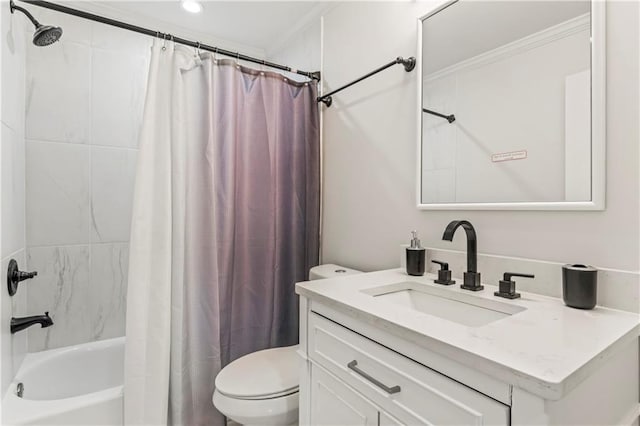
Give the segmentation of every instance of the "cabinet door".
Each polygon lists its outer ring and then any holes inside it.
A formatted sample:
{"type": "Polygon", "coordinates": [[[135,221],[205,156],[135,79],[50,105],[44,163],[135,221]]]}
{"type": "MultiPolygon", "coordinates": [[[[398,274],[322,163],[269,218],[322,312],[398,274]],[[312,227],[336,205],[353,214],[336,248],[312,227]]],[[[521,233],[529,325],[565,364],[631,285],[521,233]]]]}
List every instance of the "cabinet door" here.
{"type": "Polygon", "coordinates": [[[353,390],[316,365],[312,365],[311,370],[311,424],[315,426],[374,426],[378,425],[378,409],[373,405],[353,390]]]}

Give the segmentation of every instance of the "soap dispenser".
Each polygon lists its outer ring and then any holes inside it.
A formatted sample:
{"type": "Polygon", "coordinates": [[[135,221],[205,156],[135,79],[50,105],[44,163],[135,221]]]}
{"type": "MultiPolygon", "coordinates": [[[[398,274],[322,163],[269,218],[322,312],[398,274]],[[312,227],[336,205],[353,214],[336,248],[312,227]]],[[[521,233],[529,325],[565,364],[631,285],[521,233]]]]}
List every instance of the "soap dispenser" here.
{"type": "Polygon", "coordinates": [[[425,269],[425,259],[426,249],[420,246],[420,241],[417,237],[417,232],[412,230],[412,238],[410,242],[410,247],[406,248],[406,271],[408,275],[416,276],[420,276],[424,275],[425,269]]]}

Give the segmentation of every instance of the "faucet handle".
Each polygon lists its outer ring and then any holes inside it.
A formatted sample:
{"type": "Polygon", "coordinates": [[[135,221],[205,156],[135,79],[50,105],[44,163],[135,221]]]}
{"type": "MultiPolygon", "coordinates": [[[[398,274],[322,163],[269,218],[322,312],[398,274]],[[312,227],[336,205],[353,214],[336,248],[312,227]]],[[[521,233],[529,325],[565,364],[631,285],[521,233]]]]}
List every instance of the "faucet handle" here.
{"type": "Polygon", "coordinates": [[[511,279],[514,277],[535,278],[534,274],[526,274],[509,272],[505,272],[503,276],[503,280],[499,280],[499,291],[493,293],[496,296],[511,299],[519,298],[521,295],[515,291],[515,287],[516,283],[511,279]]]}
{"type": "Polygon", "coordinates": [[[526,274],[509,272],[505,272],[503,276],[503,281],[512,281],[511,277],[521,277],[530,278],[534,278],[536,277],[532,274],[526,274]]]}
{"type": "Polygon", "coordinates": [[[449,266],[447,262],[444,262],[433,259],[432,262],[433,263],[440,265],[440,269],[438,271],[438,279],[434,280],[434,283],[445,285],[450,285],[455,284],[455,280],[451,280],[451,271],[449,270],[449,266]]]}
{"type": "Polygon", "coordinates": [[[8,266],[7,277],[7,284],[9,295],[12,296],[16,293],[18,288],[18,284],[22,281],[33,278],[39,274],[35,271],[31,272],[20,271],[17,263],[15,259],[11,259],[8,266]]]}
{"type": "Polygon", "coordinates": [[[433,259],[431,262],[436,264],[440,265],[441,269],[442,270],[446,271],[449,270],[449,264],[446,262],[444,262],[433,259]]]}

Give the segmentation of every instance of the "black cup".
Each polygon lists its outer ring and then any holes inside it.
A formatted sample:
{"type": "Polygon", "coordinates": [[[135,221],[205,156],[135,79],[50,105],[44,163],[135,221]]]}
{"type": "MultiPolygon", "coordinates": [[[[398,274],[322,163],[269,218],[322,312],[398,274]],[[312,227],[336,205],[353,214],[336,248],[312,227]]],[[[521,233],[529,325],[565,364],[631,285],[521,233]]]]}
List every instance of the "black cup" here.
{"type": "Polygon", "coordinates": [[[563,285],[563,300],[566,305],[574,308],[583,309],[592,309],[596,306],[597,300],[597,269],[587,265],[574,264],[563,265],[562,277],[563,285]]]}

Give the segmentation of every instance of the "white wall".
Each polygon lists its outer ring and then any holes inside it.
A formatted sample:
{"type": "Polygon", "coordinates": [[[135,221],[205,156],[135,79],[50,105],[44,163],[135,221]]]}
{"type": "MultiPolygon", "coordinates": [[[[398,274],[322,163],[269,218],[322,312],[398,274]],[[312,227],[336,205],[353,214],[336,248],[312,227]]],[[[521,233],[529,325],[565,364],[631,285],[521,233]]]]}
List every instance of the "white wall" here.
{"type": "Polygon", "coordinates": [[[0,287],[0,328],[0,342],[1,386],[0,390],[3,396],[9,383],[25,355],[27,342],[25,333],[10,335],[10,317],[25,315],[27,296],[23,284],[19,292],[13,297],[9,296],[4,279],[10,258],[16,259],[20,267],[25,268],[25,152],[24,129],[25,79],[25,56],[24,17],[19,14],[12,16],[9,11],[8,2],[0,2],[0,37],[1,43],[0,64],[1,79],[0,92],[1,103],[0,118],[1,123],[0,174],[2,195],[0,201],[1,230],[0,245],[0,274],[3,278],[0,287]]]}
{"type": "MultiPolygon", "coordinates": [[[[415,182],[417,78],[415,73],[406,73],[399,67],[394,67],[335,96],[334,105],[324,112],[325,169],[323,262],[337,262],[364,270],[398,267],[398,245],[409,241],[409,230],[417,229],[425,246],[465,250],[465,240],[461,232],[451,244],[440,239],[449,220],[465,218],[477,227],[479,252],[559,262],[581,262],[603,267],[634,271],[640,269],[640,233],[638,196],[640,191],[638,107],[639,41],[638,2],[608,2],[607,10],[607,210],[600,212],[540,212],[508,211],[492,212],[418,211],[415,206],[415,182]]],[[[335,88],[362,75],[400,55],[416,55],[417,18],[434,8],[436,3],[367,3],[354,2],[341,4],[324,16],[323,79],[326,87],[335,88]]]]}
{"type": "Polygon", "coordinates": [[[38,270],[39,275],[27,285],[29,314],[39,314],[49,311],[55,325],[45,329],[34,327],[28,329],[28,347],[31,352],[124,335],[129,233],[139,127],[141,123],[151,38],[32,6],[34,15],[42,22],[63,26],[64,34],[60,42],[48,47],[36,47],[30,44],[27,51],[26,158],[26,236],[28,269],[38,270]]]}
{"type": "MultiPolygon", "coordinates": [[[[267,52],[267,57],[270,61],[291,67],[299,70],[311,72],[319,71],[321,66],[321,19],[318,17],[314,17],[308,21],[304,23],[296,30],[275,46],[271,51],[267,52]]],[[[298,81],[305,81],[309,79],[303,76],[291,73],[285,73],[298,81]]]]}

